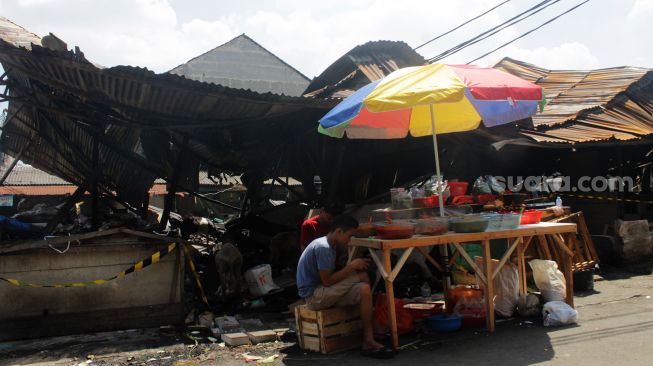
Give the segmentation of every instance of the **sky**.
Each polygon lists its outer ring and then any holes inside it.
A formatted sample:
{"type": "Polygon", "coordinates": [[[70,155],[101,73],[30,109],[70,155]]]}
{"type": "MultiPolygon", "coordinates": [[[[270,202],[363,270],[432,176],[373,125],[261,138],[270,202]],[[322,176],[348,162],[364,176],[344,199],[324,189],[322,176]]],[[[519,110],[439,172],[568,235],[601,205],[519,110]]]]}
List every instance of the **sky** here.
{"type": "MultiPolygon", "coordinates": [[[[357,45],[376,40],[401,40],[414,47],[499,4],[504,0],[333,0],[325,1],[271,0],[0,0],[0,14],[40,36],[51,32],[67,42],[69,48],[79,46],[89,60],[104,66],[127,65],[146,67],[157,72],[165,72],[244,33],[310,78],[317,76],[334,61],[357,45]]],[[[552,69],[588,69],[628,65],[633,66],[653,67],[653,47],[646,45],[649,23],[653,16],[653,0],[590,0],[587,4],[501,50],[474,63],[488,66],[507,56],[552,69]]],[[[534,0],[513,0],[480,19],[418,50],[425,57],[431,57],[498,24],[539,2],[534,0]]],[[[533,28],[577,4],[583,0],[559,0],[556,4],[521,23],[443,60],[448,63],[465,63],[533,28]]]]}

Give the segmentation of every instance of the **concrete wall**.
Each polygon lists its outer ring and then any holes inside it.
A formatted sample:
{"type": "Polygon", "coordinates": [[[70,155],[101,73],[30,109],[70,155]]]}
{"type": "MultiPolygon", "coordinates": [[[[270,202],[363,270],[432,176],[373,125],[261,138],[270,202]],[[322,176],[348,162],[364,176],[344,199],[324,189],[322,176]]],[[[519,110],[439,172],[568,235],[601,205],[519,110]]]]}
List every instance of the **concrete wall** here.
{"type": "MultiPolygon", "coordinates": [[[[39,288],[17,287],[0,280],[0,340],[47,334],[64,334],[72,332],[128,328],[176,323],[183,318],[183,258],[180,250],[176,250],[163,258],[160,262],[102,285],[66,288],[39,288]],[[30,330],[27,335],[24,330],[34,324],[43,325],[42,331],[30,330]],[[120,314],[120,319],[108,319],[116,312],[120,314]],[[97,314],[107,314],[98,318],[97,314]],[[53,330],[53,322],[57,324],[53,330]]],[[[168,243],[159,243],[149,240],[120,234],[84,243],[80,246],[74,242],[65,254],[60,254],[48,248],[0,256],[0,277],[11,278],[30,283],[49,284],[82,282],[111,277],[166,247],[168,243]]]]}

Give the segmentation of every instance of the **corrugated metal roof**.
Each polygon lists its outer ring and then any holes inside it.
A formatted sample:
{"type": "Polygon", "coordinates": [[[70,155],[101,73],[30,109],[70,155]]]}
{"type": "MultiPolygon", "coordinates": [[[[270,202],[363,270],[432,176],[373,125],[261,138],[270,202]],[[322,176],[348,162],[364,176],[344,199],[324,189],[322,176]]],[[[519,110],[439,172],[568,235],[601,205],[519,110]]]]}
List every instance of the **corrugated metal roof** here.
{"type": "Polygon", "coordinates": [[[388,41],[373,41],[355,47],[337,60],[312,81],[304,93],[305,96],[320,98],[341,98],[349,95],[359,88],[388,74],[400,68],[411,66],[421,65],[425,63],[425,59],[404,42],[388,41]]]}
{"type": "Polygon", "coordinates": [[[509,58],[505,58],[494,66],[542,86],[548,102],[544,110],[533,117],[534,130],[523,129],[522,134],[539,142],[571,143],[613,140],[621,141],[632,140],[653,135],[653,73],[650,69],[635,67],[620,67],[581,71],[559,70],[549,70],[509,58]]]}

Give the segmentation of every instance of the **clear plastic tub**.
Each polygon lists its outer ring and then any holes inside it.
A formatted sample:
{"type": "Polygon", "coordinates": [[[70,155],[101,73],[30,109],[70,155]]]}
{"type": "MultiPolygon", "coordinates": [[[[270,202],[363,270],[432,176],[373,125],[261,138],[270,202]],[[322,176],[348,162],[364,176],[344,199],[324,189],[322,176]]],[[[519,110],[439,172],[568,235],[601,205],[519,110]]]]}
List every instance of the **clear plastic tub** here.
{"type": "Polygon", "coordinates": [[[519,227],[521,219],[521,214],[488,214],[483,216],[488,218],[489,222],[487,231],[510,230],[515,229],[519,227]]]}
{"type": "Polygon", "coordinates": [[[431,218],[420,219],[416,220],[415,229],[415,234],[426,235],[440,235],[445,233],[449,231],[449,219],[445,217],[435,217],[431,218]]]}

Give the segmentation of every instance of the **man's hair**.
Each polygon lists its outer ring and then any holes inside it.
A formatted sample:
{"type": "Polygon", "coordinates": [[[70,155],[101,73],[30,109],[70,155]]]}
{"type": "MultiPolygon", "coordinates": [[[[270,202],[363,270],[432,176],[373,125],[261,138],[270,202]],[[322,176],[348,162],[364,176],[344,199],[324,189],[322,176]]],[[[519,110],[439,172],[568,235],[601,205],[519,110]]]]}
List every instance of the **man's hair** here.
{"type": "Polygon", "coordinates": [[[330,203],[325,205],[323,209],[323,211],[330,214],[334,216],[337,216],[343,214],[344,210],[344,205],[334,202],[335,203],[330,203]]]}
{"type": "Polygon", "coordinates": [[[342,229],[344,231],[352,230],[353,229],[357,229],[359,225],[358,221],[352,216],[348,214],[341,214],[343,215],[336,216],[332,222],[330,231],[333,232],[338,229],[342,229]]]}

